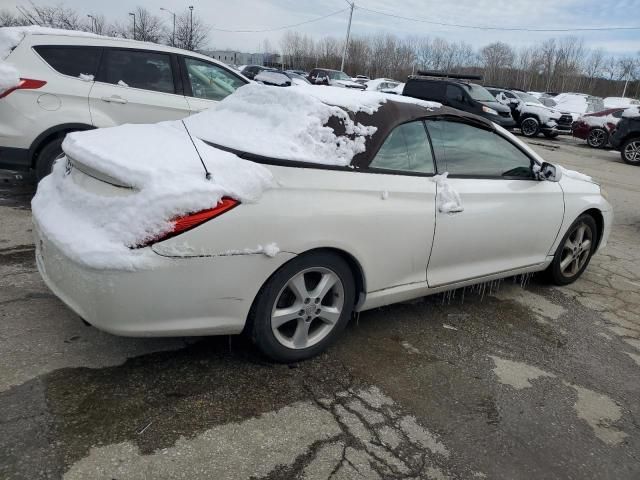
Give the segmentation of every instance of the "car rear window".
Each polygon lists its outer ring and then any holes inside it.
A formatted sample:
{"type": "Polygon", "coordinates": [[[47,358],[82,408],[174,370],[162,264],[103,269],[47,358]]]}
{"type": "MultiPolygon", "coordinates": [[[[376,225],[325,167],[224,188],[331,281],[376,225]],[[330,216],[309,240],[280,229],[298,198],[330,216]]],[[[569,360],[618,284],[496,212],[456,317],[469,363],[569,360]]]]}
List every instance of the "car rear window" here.
{"type": "Polygon", "coordinates": [[[41,45],[33,48],[53,69],[62,74],[77,77],[81,74],[95,76],[99,65],[102,48],[97,47],[48,46],[41,45]]]}

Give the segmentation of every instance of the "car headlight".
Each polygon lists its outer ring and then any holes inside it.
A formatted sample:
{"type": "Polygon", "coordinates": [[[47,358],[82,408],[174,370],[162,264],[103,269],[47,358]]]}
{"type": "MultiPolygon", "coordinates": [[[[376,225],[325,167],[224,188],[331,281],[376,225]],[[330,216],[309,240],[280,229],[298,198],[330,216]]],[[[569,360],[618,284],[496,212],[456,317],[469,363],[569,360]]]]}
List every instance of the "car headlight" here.
{"type": "Polygon", "coordinates": [[[609,200],[609,195],[607,191],[600,185],[600,192],[601,196],[607,200],[609,200]]]}
{"type": "Polygon", "coordinates": [[[494,115],[498,115],[498,112],[495,110],[489,107],[483,105],[482,108],[482,110],[486,113],[488,113],[494,115]]]}

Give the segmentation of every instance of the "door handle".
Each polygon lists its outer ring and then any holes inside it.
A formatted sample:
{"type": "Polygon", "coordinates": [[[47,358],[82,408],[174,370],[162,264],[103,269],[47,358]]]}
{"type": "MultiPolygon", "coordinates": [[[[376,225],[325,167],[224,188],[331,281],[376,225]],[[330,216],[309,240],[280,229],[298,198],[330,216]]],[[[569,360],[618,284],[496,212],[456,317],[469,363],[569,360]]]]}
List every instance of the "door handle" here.
{"type": "Polygon", "coordinates": [[[464,207],[461,205],[454,206],[450,206],[445,204],[439,208],[439,212],[442,213],[452,215],[461,213],[464,211],[464,207]]]}
{"type": "Polygon", "coordinates": [[[128,103],[128,100],[119,96],[115,95],[108,97],[101,97],[101,100],[105,102],[110,103],[124,104],[128,103]]]}

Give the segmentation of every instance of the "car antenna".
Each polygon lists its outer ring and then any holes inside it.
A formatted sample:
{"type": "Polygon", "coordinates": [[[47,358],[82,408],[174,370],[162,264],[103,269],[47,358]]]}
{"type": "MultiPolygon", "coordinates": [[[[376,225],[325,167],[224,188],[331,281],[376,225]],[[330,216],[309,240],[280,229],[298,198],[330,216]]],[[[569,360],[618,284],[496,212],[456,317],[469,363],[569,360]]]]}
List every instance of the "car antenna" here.
{"type": "Polygon", "coordinates": [[[207,180],[211,180],[212,179],[212,175],[208,170],[202,157],[189,131],[183,119],[181,121],[193,145],[196,152],[205,171],[205,176],[207,180]]]}

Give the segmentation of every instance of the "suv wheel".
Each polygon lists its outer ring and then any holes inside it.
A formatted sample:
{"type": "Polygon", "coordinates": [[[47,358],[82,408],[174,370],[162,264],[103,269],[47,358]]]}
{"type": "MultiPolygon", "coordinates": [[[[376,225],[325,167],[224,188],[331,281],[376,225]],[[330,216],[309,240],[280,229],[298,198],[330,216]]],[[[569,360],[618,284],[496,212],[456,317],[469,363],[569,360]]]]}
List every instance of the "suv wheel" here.
{"type": "Polygon", "coordinates": [[[603,148],[607,144],[608,140],[608,135],[607,131],[602,128],[594,128],[590,130],[587,138],[587,142],[590,147],[595,148],[603,148]]]}
{"type": "Polygon", "coordinates": [[[633,138],[626,141],[623,145],[621,149],[621,156],[623,161],[628,164],[639,166],[640,164],[640,138],[633,138]]]}
{"type": "Polygon", "coordinates": [[[533,117],[528,117],[523,119],[520,126],[522,133],[525,137],[533,137],[537,136],[540,130],[540,126],[538,120],[533,117]]]}
{"type": "Polygon", "coordinates": [[[38,156],[35,168],[36,177],[38,182],[50,173],[56,161],[65,156],[61,147],[64,137],[60,137],[51,141],[43,147],[38,156]]]}

